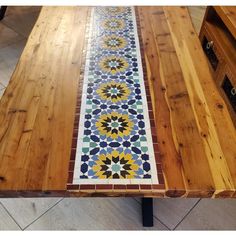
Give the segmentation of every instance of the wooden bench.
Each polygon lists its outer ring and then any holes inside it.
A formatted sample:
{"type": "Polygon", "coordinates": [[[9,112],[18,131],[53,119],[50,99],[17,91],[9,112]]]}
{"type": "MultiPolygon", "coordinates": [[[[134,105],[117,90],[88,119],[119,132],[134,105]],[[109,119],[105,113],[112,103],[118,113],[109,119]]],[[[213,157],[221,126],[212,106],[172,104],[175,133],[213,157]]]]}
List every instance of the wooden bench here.
{"type": "MultiPolygon", "coordinates": [[[[200,42],[191,22],[187,7],[153,7],[136,7],[136,13],[144,70],[150,92],[150,98],[156,130],[152,129],[152,134],[157,133],[159,160],[156,164],[159,175],[159,184],[136,184],[120,185],[118,180],[117,184],[92,185],[88,187],[73,187],[68,180],[73,162],[71,158],[76,117],[80,112],[76,110],[78,103],[77,95],[81,95],[79,88],[84,71],[83,66],[85,62],[84,55],[87,40],[85,36],[89,25],[92,7],[43,7],[36,23],[28,39],[27,43],[0,103],[0,197],[38,197],[61,196],[65,197],[102,196],[138,196],[147,198],[156,197],[236,197],[236,132],[227,107],[216,87],[200,42]]],[[[144,204],[151,205],[150,200],[144,204]]]]}

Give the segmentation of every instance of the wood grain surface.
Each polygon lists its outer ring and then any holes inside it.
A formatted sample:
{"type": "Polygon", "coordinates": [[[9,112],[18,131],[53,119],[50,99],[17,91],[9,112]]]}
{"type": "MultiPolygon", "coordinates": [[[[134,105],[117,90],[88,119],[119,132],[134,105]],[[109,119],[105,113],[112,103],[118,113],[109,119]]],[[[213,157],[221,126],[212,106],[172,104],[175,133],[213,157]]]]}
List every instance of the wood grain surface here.
{"type": "Polygon", "coordinates": [[[80,57],[83,47],[85,26],[89,9],[88,7],[44,7],[29,37],[27,44],[15,70],[13,74],[9,85],[0,103],[0,163],[1,161],[0,172],[1,179],[0,190],[64,190],[67,179],[67,173],[69,161],[74,117],[77,92],[77,85],[80,72],[80,66],[81,62],[80,57]]]}
{"type": "Polygon", "coordinates": [[[137,11],[139,15],[148,78],[150,82],[152,100],[154,104],[155,118],[165,184],[165,189],[158,189],[154,191],[108,191],[102,190],[98,192],[90,191],[66,191],[66,187],[76,101],[77,86],[79,79],[81,61],[87,17],[90,13],[90,7],[43,7],[5,93],[0,102],[0,196],[43,196],[47,195],[68,196],[120,196],[187,197],[235,197],[236,179],[236,132],[228,110],[213,81],[200,42],[191,22],[188,11],[186,7],[138,7],[137,11]]]}
{"type": "Polygon", "coordinates": [[[220,16],[224,23],[230,31],[234,37],[235,39],[236,37],[236,6],[214,6],[214,8],[220,16]]]}

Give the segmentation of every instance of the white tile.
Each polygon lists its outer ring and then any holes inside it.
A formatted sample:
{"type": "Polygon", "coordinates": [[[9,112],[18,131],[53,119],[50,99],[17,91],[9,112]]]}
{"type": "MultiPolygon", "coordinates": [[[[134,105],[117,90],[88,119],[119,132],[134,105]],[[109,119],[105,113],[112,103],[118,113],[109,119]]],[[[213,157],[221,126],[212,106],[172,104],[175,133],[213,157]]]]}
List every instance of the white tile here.
{"type": "Polygon", "coordinates": [[[3,95],[5,90],[5,86],[4,88],[0,83],[0,100],[3,95]]]}
{"type": "Polygon", "coordinates": [[[2,199],[0,200],[1,202],[15,220],[20,226],[22,229],[24,228],[31,223],[40,216],[51,207],[57,203],[61,198],[18,198],[16,199],[2,199]]]}
{"type": "Polygon", "coordinates": [[[4,85],[6,87],[8,84],[12,74],[15,68],[21,54],[25,45],[26,41],[27,40],[22,40],[18,42],[6,47],[2,48],[0,48],[0,72],[1,70],[0,77],[0,83],[4,85]]]}
{"type": "Polygon", "coordinates": [[[164,230],[168,229],[159,222],[160,221],[155,220],[153,228],[142,228],[141,212],[141,208],[138,202],[131,198],[83,198],[77,199],[73,198],[63,199],[63,200],[39,219],[31,225],[26,229],[33,230],[140,230],[145,229],[160,230],[164,230]]]}
{"type": "Polygon", "coordinates": [[[236,230],[236,199],[202,199],[199,203],[181,223],[177,228],[179,230],[236,230]]]}
{"type": "Polygon", "coordinates": [[[7,212],[1,204],[0,207],[0,230],[20,230],[20,228],[14,221],[7,212]]]}
{"type": "Polygon", "coordinates": [[[200,199],[184,199],[177,198],[173,199],[154,199],[154,213],[155,217],[156,217],[170,229],[174,229],[176,226],[191,209],[197,202],[200,199]]]}

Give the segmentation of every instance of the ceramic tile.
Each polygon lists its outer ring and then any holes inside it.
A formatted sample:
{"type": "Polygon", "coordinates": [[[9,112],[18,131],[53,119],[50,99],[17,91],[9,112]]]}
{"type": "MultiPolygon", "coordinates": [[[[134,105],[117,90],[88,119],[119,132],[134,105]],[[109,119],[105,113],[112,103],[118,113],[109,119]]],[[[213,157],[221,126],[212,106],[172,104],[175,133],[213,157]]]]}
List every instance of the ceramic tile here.
{"type": "Polygon", "coordinates": [[[23,229],[31,223],[40,216],[51,207],[55,205],[61,198],[26,198],[22,199],[18,198],[20,199],[1,199],[0,201],[4,206],[19,225],[22,229],[23,229]]]}
{"type": "Polygon", "coordinates": [[[6,15],[6,16],[2,21],[2,23],[6,26],[10,28],[16,32],[20,35],[24,37],[28,37],[38,17],[39,13],[39,11],[24,12],[25,11],[18,11],[18,13],[6,15]]]}
{"type": "Polygon", "coordinates": [[[77,199],[72,198],[68,199],[64,199],[57,205],[53,208],[26,229],[29,230],[146,230],[144,229],[153,230],[167,230],[167,228],[155,219],[153,228],[146,228],[142,227],[141,210],[141,206],[134,199],[130,198],[95,198],[91,199],[87,198],[83,198],[77,199]]]}
{"type": "Polygon", "coordinates": [[[14,221],[4,208],[1,204],[0,207],[0,228],[1,232],[3,230],[20,230],[20,228],[14,221]]]}
{"type": "Polygon", "coordinates": [[[9,46],[5,47],[1,49],[0,58],[0,72],[1,70],[0,77],[0,84],[1,84],[6,87],[7,87],[8,84],[12,74],[15,68],[21,54],[25,45],[26,41],[24,39],[20,41],[9,46]]]}
{"type": "Polygon", "coordinates": [[[177,228],[177,230],[236,230],[236,199],[202,199],[199,203],[181,223],[177,228]]]}
{"type": "MultiPolygon", "coordinates": [[[[184,199],[180,198],[170,199],[164,198],[166,199],[156,198],[153,202],[153,212],[154,216],[170,229],[174,229],[178,224],[185,216],[195,205],[195,204],[200,200],[196,198],[188,199],[184,199]]],[[[141,205],[141,199],[139,198],[134,198],[140,203],[141,205]]]]}
{"type": "Polygon", "coordinates": [[[40,12],[41,8],[41,6],[19,6],[21,7],[17,6],[9,6],[7,9],[5,16],[5,17],[11,15],[17,15],[28,14],[34,12],[40,12]]]}
{"type": "Polygon", "coordinates": [[[24,38],[17,33],[3,24],[4,23],[0,23],[0,48],[3,48],[13,43],[15,43],[20,40],[24,38]]]}
{"type": "Polygon", "coordinates": [[[87,50],[80,116],[74,172],[73,184],[78,184],[97,183],[95,184],[105,183],[114,184],[118,178],[120,184],[128,184],[135,180],[135,183],[158,183],[156,166],[151,133],[151,129],[148,110],[139,43],[134,7],[93,7],[90,29],[90,32],[87,50]]]}
{"type": "Polygon", "coordinates": [[[5,86],[4,88],[0,83],[0,100],[3,95],[5,90],[5,86]]]}
{"type": "Polygon", "coordinates": [[[195,204],[200,200],[195,198],[189,199],[181,199],[176,198],[174,199],[154,199],[154,215],[170,229],[174,229],[176,226],[183,218],[195,205],[195,204]]]}

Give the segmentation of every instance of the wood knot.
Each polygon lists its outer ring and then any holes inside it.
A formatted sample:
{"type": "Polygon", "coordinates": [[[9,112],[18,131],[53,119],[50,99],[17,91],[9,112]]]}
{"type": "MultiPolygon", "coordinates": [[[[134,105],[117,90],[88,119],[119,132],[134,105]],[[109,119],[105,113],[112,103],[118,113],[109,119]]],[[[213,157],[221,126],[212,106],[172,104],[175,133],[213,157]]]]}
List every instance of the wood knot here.
{"type": "Polygon", "coordinates": [[[182,147],[184,146],[183,143],[179,143],[179,146],[182,147]]]}
{"type": "Polygon", "coordinates": [[[223,109],[224,106],[222,104],[218,103],[217,106],[219,109],[223,109]]]}
{"type": "Polygon", "coordinates": [[[0,182],[4,182],[6,180],[5,177],[1,176],[0,177],[0,182]]]}
{"type": "Polygon", "coordinates": [[[166,91],[166,89],[163,85],[161,88],[162,91],[166,91]]]}

